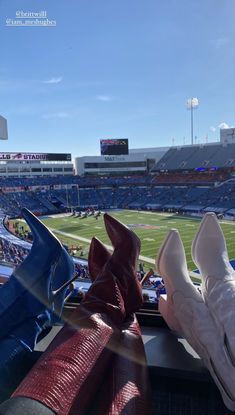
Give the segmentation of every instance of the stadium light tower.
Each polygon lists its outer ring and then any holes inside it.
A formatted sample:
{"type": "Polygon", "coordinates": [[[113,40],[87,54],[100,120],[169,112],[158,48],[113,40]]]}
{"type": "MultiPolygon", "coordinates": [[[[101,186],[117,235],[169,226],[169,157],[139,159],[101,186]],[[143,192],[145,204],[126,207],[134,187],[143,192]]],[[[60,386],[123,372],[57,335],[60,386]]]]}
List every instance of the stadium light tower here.
{"type": "Polygon", "coordinates": [[[7,140],[8,138],[8,137],[7,120],[3,117],[0,114],[0,140],[7,140]]]}
{"type": "Polygon", "coordinates": [[[194,134],[193,130],[194,126],[193,121],[193,110],[198,108],[199,104],[199,102],[198,98],[191,98],[187,100],[187,109],[191,111],[191,143],[193,146],[193,134],[194,134]]]}

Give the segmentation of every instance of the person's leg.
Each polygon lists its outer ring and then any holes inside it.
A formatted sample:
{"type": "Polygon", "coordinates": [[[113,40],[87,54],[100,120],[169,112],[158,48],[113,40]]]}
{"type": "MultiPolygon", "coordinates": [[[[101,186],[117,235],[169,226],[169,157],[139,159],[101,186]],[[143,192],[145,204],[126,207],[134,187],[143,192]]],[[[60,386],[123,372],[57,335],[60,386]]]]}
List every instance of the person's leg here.
{"type": "MultiPolygon", "coordinates": [[[[134,286],[133,272],[139,252],[139,240],[130,230],[124,232],[126,239],[121,250],[120,245],[121,238],[114,240],[114,252],[89,290],[83,301],[73,314],[70,321],[60,332],[26,378],[17,389],[13,396],[29,398],[40,402],[57,414],[61,415],[76,414],[84,414],[95,394],[105,373],[110,367],[110,363],[113,357],[113,351],[117,350],[120,337],[120,327],[126,316],[124,301],[128,306],[128,294],[134,286]],[[118,269],[125,280],[124,288],[122,294],[115,274],[118,269]]],[[[130,306],[134,310],[138,309],[140,298],[130,306]]],[[[118,224],[111,223],[114,227],[118,224]]]]}
{"type": "Polygon", "coordinates": [[[167,298],[163,315],[168,324],[169,319],[168,306],[170,307],[170,313],[180,327],[180,332],[199,355],[209,370],[216,384],[220,391],[225,404],[230,410],[235,411],[235,393],[234,389],[235,379],[235,370],[234,366],[226,353],[224,345],[224,339],[217,327],[208,305],[204,301],[202,296],[193,284],[188,273],[185,253],[182,241],[177,230],[171,230],[165,240],[160,250],[160,253],[157,261],[158,269],[164,280],[166,286],[167,298]]]}

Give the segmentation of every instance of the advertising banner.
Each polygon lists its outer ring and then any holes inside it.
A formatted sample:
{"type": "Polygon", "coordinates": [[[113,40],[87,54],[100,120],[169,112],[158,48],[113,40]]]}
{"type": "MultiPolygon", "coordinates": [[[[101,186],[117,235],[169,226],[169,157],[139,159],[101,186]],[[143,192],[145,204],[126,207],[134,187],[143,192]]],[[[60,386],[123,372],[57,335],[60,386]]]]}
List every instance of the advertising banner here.
{"type": "Polygon", "coordinates": [[[71,154],[65,153],[0,153],[0,160],[4,160],[6,161],[10,160],[23,161],[27,160],[28,161],[34,160],[37,161],[71,161],[71,154]]]}

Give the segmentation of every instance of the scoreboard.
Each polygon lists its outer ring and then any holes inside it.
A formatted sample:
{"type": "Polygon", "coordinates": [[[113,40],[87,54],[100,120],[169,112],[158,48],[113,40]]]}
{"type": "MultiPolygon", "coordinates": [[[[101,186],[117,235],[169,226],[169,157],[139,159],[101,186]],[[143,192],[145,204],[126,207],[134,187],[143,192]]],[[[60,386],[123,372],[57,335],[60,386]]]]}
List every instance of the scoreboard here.
{"type": "Polygon", "coordinates": [[[100,142],[101,155],[129,155],[128,140],[127,138],[123,138],[121,139],[101,139],[100,142]]]}

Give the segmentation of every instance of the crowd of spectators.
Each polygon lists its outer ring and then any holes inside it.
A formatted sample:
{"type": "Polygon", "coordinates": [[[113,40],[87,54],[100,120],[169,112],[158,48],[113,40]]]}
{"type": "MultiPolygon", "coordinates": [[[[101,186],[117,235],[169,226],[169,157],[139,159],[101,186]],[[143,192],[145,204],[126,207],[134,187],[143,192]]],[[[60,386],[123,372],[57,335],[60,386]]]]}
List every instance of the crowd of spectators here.
{"type": "Polygon", "coordinates": [[[82,279],[91,281],[90,280],[90,277],[88,267],[87,265],[76,262],[75,265],[75,271],[78,279],[82,279]]]}
{"type": "Polygon", "coordinates": [[[30,231],[24,226],[23,226],[21,222],[17,221],[13,222],[8,222],[9,230],[13,233],[18,237],[25,240],[32,242],[32,235],[30,231]]]}
{"type": "MultiPolygon", "coordinates": [[[[0,238],[0,261],[10,266],[15,267],[17,266],[25,259],[29,252],[29,250],[7,240],[8,239],[0,238]]],[[[88,267],[85,263],[79,263],[77,260],[74,265],[75,265],[75,267],[76,277],[79,279],[86,280],[90,281],[90,279],[88,267]]]]}
{"type": "Polygon", "coordinates": [[[227,191],[226,184],[229,183],[231,188],[235,189],[235,184],[231,178],[229,171],[222,170],[199,172],[194,171],[188,172],[157,172],[153,174],[140,176],[106,177],[81,177],[77,176],[13,179],[0,179],[0,210],[13,217],[19,217],[22,207],[26,207],[37,215],[46,215],[64,212],[78,206],[81,211],[92,205],[95,209],[123,208],[146,209],[152,208],[161,210],[177,204],[176,208],[186,205],[197,205],[198,193],[204,192],[203,204],[202,208],[207,207],[210,199],[210,207],[216,206],[218,199],[215,185],[221,182],[220,193],[220,206],[224,201],[224,208],[233,208],[233,203],[227,200],[227,191]],[[7,190],[3,186],[7,184],[7,190]],[[29,186],[35,186],[34,190],[29,186]],[[187,189],[181,189],[184,185],[187,189]],[[229,182],[225,181],[230,178],[229,182]]]}
{"type": "Polygon", "coordinates": [[[28,249],[22,248],[22,247],[12,243],[6,239],[1,238],[0,241],[0,258],[1,262],[7,263],[11,266],[15,267],[17,266],[25,259],[29,252],[28,249]]]}
{"type": "MultiPolygon", "coordinates": [[[[18,266],[27,256],[29,252],[29,249],[24,248],[3,238],[0,238],[0,262],[8,265],[14,268],[18,266]]],[[[151,269],[145,272],[144,265],[140,262],[139,267],[137,273],[137,277],[141,283],[144,279],[143,288],[146,289],[151,289],[155,292],[156,296],[156,302],[161,294],[165,293],[165,289],[163,280],[151,269]]],[[[90,278],[88,266],[87,264],[79,262],[77,259],[74,264],[75,268],[76,278],[79,280],[90,282],[90,278]]],[[[81,295],[80,291],[74,285],[72,290],[73,292],[73,296],[77,295],[81,295]]],[[[144,301],[150,301],[149,295],[145,294],[144,301]]]]}

